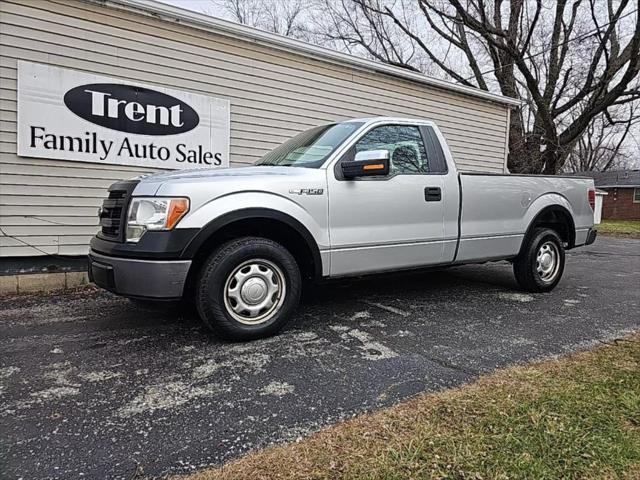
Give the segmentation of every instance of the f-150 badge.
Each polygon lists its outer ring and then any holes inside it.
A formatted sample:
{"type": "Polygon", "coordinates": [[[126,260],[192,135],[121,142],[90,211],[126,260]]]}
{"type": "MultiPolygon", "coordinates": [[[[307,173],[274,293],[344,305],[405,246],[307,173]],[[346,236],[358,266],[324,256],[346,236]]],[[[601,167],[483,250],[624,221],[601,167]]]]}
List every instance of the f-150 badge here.
{"type": "Polygon", "coordinates": [[[303,195],[322,195],[324,191],[324,189],[320,188],[312,188],[310,189],[290,189],[289,192],[290,194],[303,195]]]}

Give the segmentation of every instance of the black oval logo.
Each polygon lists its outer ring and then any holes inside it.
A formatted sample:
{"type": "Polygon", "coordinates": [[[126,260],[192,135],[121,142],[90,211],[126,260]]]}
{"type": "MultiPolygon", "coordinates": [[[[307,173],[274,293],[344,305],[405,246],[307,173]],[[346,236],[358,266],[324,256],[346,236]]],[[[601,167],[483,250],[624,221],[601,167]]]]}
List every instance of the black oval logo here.
{"type": "Polygon", "coordinates": [[[187,104],[172,96],[142,87],[120,84],[99,83],[79,86],[68,91],[64,97],[64,103],[73,113],[90,122],[111,129],[133,134],[150,135],[172,135],[190,131],[198,125],[199,117],[195,110],[187,104]]]}

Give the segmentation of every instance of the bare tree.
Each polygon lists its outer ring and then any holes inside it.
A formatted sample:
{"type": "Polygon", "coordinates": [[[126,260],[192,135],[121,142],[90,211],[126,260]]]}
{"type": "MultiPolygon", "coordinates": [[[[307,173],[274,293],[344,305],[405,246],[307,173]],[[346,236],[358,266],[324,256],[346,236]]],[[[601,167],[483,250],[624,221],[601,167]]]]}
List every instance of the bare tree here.
{"type": "Polygon", "coordinates": [[[640,99],[640,29],[637,0],[557,0],[554,5],[538,0],[465,0],[325,0],[327,8],[343,12],[343,21],[329,34],[352,50],[358,44],[374,58],[411,69],[419,69],[416,58],[427,59],[455,82],[488,90],[496,87],[504,95],[523,100],[525,107],[511,115],[509,169],[514,172],[553,174],[562,169],[567,159],[596,117],[610,119],[610,110],[640,99]],[[396,34],[390,34],[389,21],[401,32],[417,53],[398,52],[396,34]],[[429,35],[435,33],[440,37],[441,42],[432,42],[429,35]],[[416,21],[416,14],[424,21],[416,21]]]}
{"type": "Polygon", "coordinates": [[[637,160],[639,148],[625,148],[632,133],[632,128],[640,122],[639,108],[637,104],[630,103],[617,111],[614,116],[610,113],[598,115],[590,124],[578,141],[569,156],[564,169],[569,172],[602,171],[630,168],[637,160]]]}
{"type": "Polygon", "coordinates": [[[430,70],[430,64],[423,61],[420,50],[416,48],[413,42],[408,41],[403,31],[389,18],[377,9],[363,9],[354,4],[354,0],[320,0],[310,16],[314,42],[338,50],[345,51],[351,54],[383,62],[417,72],[424,72],[430,70]]]}
{"type": "Polygon", "coordinates": [[[305,12],[311,7],[309,1],[299,0],[210,0],[214,7],[207,10],[210,14],[227,18],[238,23],[254,27],[277,34],[308,40],[308,31],[304,17],[305,12]]]}

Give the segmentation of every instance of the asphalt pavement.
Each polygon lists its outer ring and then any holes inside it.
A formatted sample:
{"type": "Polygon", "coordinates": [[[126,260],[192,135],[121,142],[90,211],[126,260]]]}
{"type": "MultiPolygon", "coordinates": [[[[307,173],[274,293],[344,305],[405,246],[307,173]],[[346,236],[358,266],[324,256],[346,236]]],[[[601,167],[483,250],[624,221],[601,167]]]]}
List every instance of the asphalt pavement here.
{"type": "Polygon", "coordinates": [[[466,266],[424,273],[387,276],[321,286],[308,296],[289,327],[278,337],[241,344],[224,343],[209,337],[192,313],[169,307],[159,310],[138,307],[107,292],[87,290],[50,296],[24,296],[0,299],[0,478],[13,479],[130,479],[136,471],[157,477],[217,465],[266,445],[299,439],[319,429],[362,412],[382,408],[416,394],[456,386],[494,369],[585,349],[640,330],[640,240],[599,238],[595,245],[568,252],[564,279],[551,294],[529,294],[518,291],[508,262],[466,266]]]}

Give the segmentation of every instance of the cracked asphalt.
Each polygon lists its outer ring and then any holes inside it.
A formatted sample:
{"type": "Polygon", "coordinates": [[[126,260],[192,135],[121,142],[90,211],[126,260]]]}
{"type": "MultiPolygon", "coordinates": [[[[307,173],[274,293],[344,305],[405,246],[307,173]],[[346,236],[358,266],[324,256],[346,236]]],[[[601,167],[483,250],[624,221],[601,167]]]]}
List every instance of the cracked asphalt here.
{"type": "Polygon", "coordinates": [[[518,291],[507,262],[454,268],[426,273],[388,276],[318,287],[306,300],[287,330],[277,337],[243,344],[223,343],[209,337],[192,313],[185,314],[174,308],[144,309],[108,293],[90,290],[51,296],[26,296],[0,299],[0,477],[8,479],[132,478],[137,469],[152,477],[185,472],[222,463],[268,444],[294,440],[355,414],[388,406],[413,395],[459,385],[496,368],[572,352],[640,330],[640,240],[599,238],[595,245],[568,252],[564,278],[552,293],[530,295],[518,291]]]}

